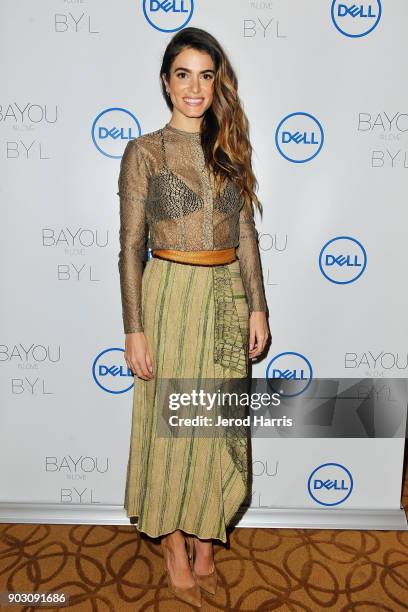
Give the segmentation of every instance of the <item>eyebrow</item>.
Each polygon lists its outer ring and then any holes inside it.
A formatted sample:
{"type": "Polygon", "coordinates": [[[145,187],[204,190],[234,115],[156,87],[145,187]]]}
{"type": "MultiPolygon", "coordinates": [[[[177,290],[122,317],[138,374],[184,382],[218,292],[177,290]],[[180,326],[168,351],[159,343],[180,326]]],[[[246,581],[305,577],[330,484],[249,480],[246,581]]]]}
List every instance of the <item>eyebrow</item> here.
{"type": "MultiPolygon", "coordinates": [[[[182,67],[178,67],[175,69],[175,73],[178,70],[182,70],[186,72],[191,72],[191,70],[187,68],[182,67]]],[[[208,69],[200,71],[200,74],[204,73],[211,72],[215,74],[215,71],[212,69],[208,69]]]]}

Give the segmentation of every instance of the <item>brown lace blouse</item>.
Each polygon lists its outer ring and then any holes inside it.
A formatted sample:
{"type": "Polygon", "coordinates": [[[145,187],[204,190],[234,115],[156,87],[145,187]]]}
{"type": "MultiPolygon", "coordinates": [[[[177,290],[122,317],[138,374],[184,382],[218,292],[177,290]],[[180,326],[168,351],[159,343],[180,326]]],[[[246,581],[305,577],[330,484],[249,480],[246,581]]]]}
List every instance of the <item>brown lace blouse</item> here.
{"type": "Polygon", "coordinates": [[[164,248],[190,251],[219,249],[237,247],[237,254],[250,312],[267,310],[262,278],[256,229],[253,215],[248,209],[234,184],[230,181],[219,198],[215,198],[213,177],[206,167],[199,132],[186,132],[166,124],[163,128],[143,135],[127,143],[121,162],[118,184],[120,203],[120,248],[118,265],[120,277],[124,333],[143,331],[141,316],[141,293],[143,266],[147,248],[156,249],[164,248]]]}

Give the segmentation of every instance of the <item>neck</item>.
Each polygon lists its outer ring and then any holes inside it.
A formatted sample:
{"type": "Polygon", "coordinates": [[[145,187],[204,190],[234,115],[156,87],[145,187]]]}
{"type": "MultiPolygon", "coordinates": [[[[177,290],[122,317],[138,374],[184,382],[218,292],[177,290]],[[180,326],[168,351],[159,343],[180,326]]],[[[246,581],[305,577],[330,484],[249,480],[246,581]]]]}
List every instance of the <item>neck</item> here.
{"type": "Polygon", "coordinates": [[[193,133],[200,133],[201,131],[202,117],[196,118],[190,118],[180,114],[181,113],[174,113],[173,111],[173,115],[167,125],[181,131],[193,133]]]}

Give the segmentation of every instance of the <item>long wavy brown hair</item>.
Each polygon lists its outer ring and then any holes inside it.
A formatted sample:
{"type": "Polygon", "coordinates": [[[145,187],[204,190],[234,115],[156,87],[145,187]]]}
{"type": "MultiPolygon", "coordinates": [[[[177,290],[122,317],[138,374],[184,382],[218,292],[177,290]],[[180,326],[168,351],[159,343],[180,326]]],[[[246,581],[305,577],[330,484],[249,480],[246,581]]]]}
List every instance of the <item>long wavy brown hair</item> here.
{"type": "Polygon", "coordinates": [[[206,162],[215,177],[216,195],[219,196],[227,179],[231,180],[237,185],[246,205],[250,207],[254,204],[262,213],[262,206],[255,192],[258,184],[252,168],[252,148],[249,137],[249,125],[238,94],[238,80],[229,60],[218,41],[207,31],[193,27],[188,27],[177,32],[170,41],[165,50],[160,71],[160,80],[163,96],[169,109],[173,111],[173,103],[167,94],[162,75],[169,81],[172,64],[177,55],[185,48],[192,48],[209,54],[214,63],[215,69],[214,92],[212,105],[206,112],[203,118],[201,132],[201,142],[206,162]]]}

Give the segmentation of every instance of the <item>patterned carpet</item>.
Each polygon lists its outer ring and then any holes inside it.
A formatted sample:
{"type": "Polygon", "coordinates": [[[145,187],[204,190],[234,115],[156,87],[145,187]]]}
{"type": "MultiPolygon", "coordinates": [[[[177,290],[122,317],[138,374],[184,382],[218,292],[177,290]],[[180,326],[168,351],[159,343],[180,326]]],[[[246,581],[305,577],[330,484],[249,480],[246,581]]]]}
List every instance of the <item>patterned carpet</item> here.
{"type": "MultiPolygon", "coordinates": [[[[367,612],[408,610],[408,532],[258,529],[234,529],[230,535],[230,549],[215,545],[215,556],[221,582],[216,597],[204,596],[202,611],[215,610],[314,612],[325,610],[367,612]]],[[[130,612],[149,611],[182,612],[195,609],[174,598],[166,586],[160,547],[156,542],[138,534],[134,527],[14,524],[0,524],[0,591],[48,591],[63,590],[71,594],[70,609],[76,612],[130,612]]],[[[0,605],[1,610],[29,612],[43,608],[0,605]]],[[[406,470],[403,503],[408,510],[408,478],[406,470]]],[[[59,610],[64,608],[53,607],[42,609],[59,610]]]]}

